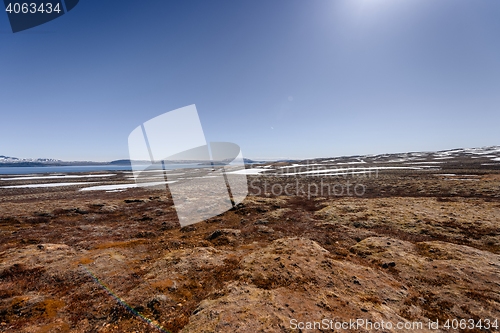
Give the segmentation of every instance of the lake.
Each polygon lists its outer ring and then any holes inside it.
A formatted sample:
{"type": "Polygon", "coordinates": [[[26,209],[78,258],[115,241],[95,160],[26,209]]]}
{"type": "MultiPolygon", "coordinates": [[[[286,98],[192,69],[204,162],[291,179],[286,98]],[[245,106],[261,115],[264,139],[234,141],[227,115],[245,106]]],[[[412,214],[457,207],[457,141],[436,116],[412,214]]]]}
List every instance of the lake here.
{"type": "MultiPolygon", "coordinates": [[[[0,175],[12,175],[33,174],[56,173],[88,172],[103,171],[132,171],[131,166],[129,165],[94,165],[80,166],[74,165],[76,166],[58,166],[36,167],[0,167],[0,175]]],[[[211,167],[206,165],[194,164],[174,164],[170,165],[165,165],[165,169],[171,170],[175,169],[190,168],[194,168],[211,167]]]]}

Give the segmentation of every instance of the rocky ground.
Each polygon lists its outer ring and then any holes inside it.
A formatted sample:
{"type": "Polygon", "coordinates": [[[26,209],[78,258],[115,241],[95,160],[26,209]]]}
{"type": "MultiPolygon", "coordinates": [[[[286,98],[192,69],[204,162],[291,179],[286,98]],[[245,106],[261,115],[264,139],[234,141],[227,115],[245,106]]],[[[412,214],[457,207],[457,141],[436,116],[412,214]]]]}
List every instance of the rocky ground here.
{"type": "MultiPolygon", "coordinates": [[[[494,321],[500,321],[500,167],[487,167],[464,159],[432,169],[386,169],[373,174],[328,175],[322,174],[305,177],[280,174],[281,167],[294,167],[292,163],[261,165],[267,171],[248,177],[250,195],[234,209],[202,222],[180,228],[171,197],[164,191],[134,188],[119,192],[78,191],[86,185],[49,188],[0,188],[0,332],[329,332],[331,327],[308,328],[307,323],[327,321],[332,324],[360,320],[407,325],[402,328],[348,327],[334,331],[359,332],[444,332],[448,331],[495,332],[494,321]],[[317,192],[313,186],[346,186],[347,182],[364,186],[364,192],[317,192]],[[446,329],[445,322],[467,320],[467,327],[446,329]],[[437,320],[440,326],[436,329],[427,326],[437,320]],[[291,191],[298,185],[300,192],[291,191]]],[[[108,178],[108,183],[125,183],[122,173],[108,178]]],[[[4,180],[6,187],[20,182],[4,180]]]]}

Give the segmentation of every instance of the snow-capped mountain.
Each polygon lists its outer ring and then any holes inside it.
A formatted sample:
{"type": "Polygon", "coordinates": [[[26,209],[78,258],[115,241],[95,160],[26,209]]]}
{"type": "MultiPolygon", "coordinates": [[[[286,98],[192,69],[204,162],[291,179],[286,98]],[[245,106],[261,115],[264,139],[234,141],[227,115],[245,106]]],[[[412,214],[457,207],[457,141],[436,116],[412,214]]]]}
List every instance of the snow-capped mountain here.
{"type": "Polygon", "coordinates": [[[0,155],[0,164],[2,163],[6,164],[7,163],[11,164],[12,163],[53,163],[60,162],[62,161],[56,159],[38,158],[21,159],[16,157],[10,157],[2,155],[0,155]]]}
{"type": "Polygon", "coordinates": [[[404,161],[413,160],[443,160],[460,158],[464,158],[481,159],[479,158],[489,159],[494,161],[498,161],[500,157],[500,146],[489,146],[491,147],[471,148],[462,148],[447,150],[437,151],[415,152],[388,154],[369,156],[365,156],[383,160],[388,158],[406,160],[404,161]]]}
{"type": "Polygon", "coordinates": [[[391,153],[381,154],[346,156],[342,156],[330,158],[322,158],[314,159],[315,161],[324,163],[345,164],[410,164],[418,165],[422,164],[435,165],[468,163],[466,164],[474,163],[484,166],[491,165],[495,166],[500,164],[500,146],[488,146],[490,147],[470,148],[464,148],[436,151],[406,152],[402,153],[391,153]]]}
{"type": "MultiPolygon", "coordinates": [[[[490,147],[470,148],[465,148],[437,151],[409,152],[401,153],[392,153],[373,155],[363,155],[343,156],[326,158],[309,159],[325,163],[331,162],[337,164],[393,163],[418,164],[426,163],[431,164],[472,161],[484,165],[489,165],[490,162],[496,165],[500,164],[500,146],[488,146],[490,147]]],[[[120,160],[108,162],[76,161],[63,161],[55,159],[41,158],[34,158],[24,159],[0,155],[0,166],[29,166],[52,165],[81,165],[124,164],[122,165],[130,164],[130,160],[120,160]]],[[[249,164],[256,163],[255,161],[245,159],[245,163],[249,164]]],[[[288,162],[299,161],[300,160],[288,160],[288,162]]]]}

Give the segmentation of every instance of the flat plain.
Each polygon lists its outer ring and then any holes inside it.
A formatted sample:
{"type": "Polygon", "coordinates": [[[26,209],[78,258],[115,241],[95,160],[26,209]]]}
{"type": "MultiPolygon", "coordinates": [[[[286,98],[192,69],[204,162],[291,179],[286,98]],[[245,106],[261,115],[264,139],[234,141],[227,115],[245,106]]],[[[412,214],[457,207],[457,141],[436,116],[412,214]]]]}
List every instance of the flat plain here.
{"type": "Polygon", "coordinates": [[[229,211],[196,224],[180,227],[169,191],[122,186],[133,183],[128,172],[101,172],[81,174],[22,176],[1,176],[0,184],[0,332],[327,332],[325,328],[299,329],[298,325],[325,320],[339,323],[359,319],[374,322],[407,323],[406,329],[387,328],[380,330],[361,327],[344,331],[427,332],[495,332],[499,329],[485,324],[500,321],[500,148],[492,147],[482,150],[347,157],[254,165],[248,173],[249,196],[229,211]],[[468,320],[474,327],[429,329],[428,323],[438,321],[442,325],[448,320],[468,320]],[[109,187],[89,191],[81,189],[104,185],[109,187]],[[408,325],[423,323],[422,328],[408,325]]]}

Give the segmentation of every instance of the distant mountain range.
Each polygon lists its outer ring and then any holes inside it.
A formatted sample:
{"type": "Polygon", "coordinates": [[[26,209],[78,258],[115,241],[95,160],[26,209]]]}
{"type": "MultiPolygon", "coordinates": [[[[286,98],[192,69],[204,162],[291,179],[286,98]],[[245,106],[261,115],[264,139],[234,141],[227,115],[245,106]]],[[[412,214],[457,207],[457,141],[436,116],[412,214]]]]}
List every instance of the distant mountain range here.
{"type": "MultiPolygon", "coordinates": [[[[70,166],[75,165],[79,166],[88,165],[130,165],[131,161],[127,159],[116,160],[107,162],[83,161],[64,161],[55,159],[39,158],[33,158],[25,159],[0,155],[0,167],[30,167],[53,166],[70,166]]],[[[201,161],[168,161],[167,164],[196,163],[204,163],[201,161]]],[[[248,164],[253,163],[259,163],[249,159],[244,159],[244,162],[248,164]]],[[[134,161],[140,164],[149,164],[149,161],[134,161]]]]}
{"type": "MultiPolygon", "coordinates": [[[[335,161],[342,161],[350,163],[357,163],[361,160],[365,163],[370,161],[375,163],[394,162],[406,160],[422,160],[429,159],[444,160],[463,157],[467,157],[475,159],[482,158],[495,162],[500,162],[500,146],[488,146],[490,147],[472,148],[462,148],[438,151],[413,152],[381,154],[377,155],[359,155],[335,157],[329,157],[335,161]]],[[[0,155],[0,166],[5,167],[22,167],[59,166],[109,165],[130,165],[131,161],[127,159],[116,160],[107,162],[81,161],[63,161],[55,159],[39,158],[22,159],[0,155]]],[[[283,159],[272,161],[268,160],[264,161],[257,161],[245,158],[244,162],[248,164],[277,162],[295,162],[300,160],[291,160],[283,159]]],[[[183,164],[194,163],[207,164],[202,161],[166,161],[167,164],[183,164]]],[[[149,161],[133,161],[138,163],[149,164],[149,161]]],[[[326,160],[326,158],[311,159],[312,160],[326,160]]]]}
{"type": "Polygon", "coordinates": [[[60,160],[52,159],[39,158],[33,159],[20,159],[15,157],[11,157],[0,155],[0,163],[23,163],[27,162],[40,163],[44,163],[61,162],[60,160]]]}
{"type": "Polygon", "coordinates": [[[432,151],[412,152],[363,155],[348,156],[344,156],[329,158],[318,158],[309,160],[323,162],[332,162],[342,164],[351,164],[392,163],[423,164],[428,163],[432,164],[443,163],[462,163],[466,161],[477,163],[492,163],[496,165],[500,163],[500,146],[488,146],[490,147],[470,148],[462,148],[437,151],[432,151]]]}
{"type": "Polygon", "coordinates": [[[35,166],[56,165],[59,163],[65,163],[55,159],[37,158],[23,159],[15,157],[11,157],[2,155],[0,155],[0,166],[6,167],[11,166],[35,166]]]}
{"type": "Polygon", "coordinates": [[[26,159],[1,155],[0,156],[0,166],[5,167],[22,167],[55,166],[59,166],[82,165],[103,165],[112,164],[119,165],[123,164],[125,165],[130,164],[130,160],[123,160],[107,162],[81,161],[64,161],[55,159],[41,158],[30,158],[26,159]]]}

